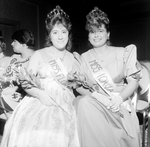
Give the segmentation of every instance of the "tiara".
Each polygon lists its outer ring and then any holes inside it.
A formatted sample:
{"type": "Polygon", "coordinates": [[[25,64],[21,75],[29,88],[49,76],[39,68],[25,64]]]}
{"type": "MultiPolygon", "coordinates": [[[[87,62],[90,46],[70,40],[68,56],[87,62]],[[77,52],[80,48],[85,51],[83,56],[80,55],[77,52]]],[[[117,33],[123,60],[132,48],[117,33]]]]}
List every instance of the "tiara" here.
{"type": "Polygon", "coordinates": [[[47,18],[51,19],[56,17],[57,16],[63,16],[63,15],[67,18],[69,19],[69,16],[61,9],[59,5],[57,5],[56,8],[54,8],[51,12],[47,14],[47,18]]]}
{"type": "Polygon", "coordinates": [[[103,21],[107,24],[109,24],[109,20],[107,14],[99,9],[98,7],[94,7],[94,9],[90,12],[89,13],[86,17],[88,21],[91,21],[95,23],[96,22],[100,20],[101,21],[103,21]]]}

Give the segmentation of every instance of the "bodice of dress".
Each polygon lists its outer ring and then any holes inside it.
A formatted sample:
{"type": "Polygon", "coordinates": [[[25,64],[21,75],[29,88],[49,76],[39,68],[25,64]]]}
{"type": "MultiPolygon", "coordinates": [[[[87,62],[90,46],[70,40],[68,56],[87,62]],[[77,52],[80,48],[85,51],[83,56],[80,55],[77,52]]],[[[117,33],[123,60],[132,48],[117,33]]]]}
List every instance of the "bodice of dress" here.
{"type": "MultiPolygon", "coordinates": [[[[43,58],[41,56],[41,61],[38,68],[37,75],[39,77],[41,84],[41,88],[48,93],[53,100],[64,109],[68,109],[68,111],[71,107],[73,98],[74,99],[75,98],[72,92],[64,85],[63,85],[59,82],[58,82],[52,69],[49,64],[50,63],[45,62],[43,58]],[[70,107],[68,107],[69,105],[70,107]]],[[[64,63],[62,62],[64,66],[64,67],[67,72],[68,73],[72,71],[72,67],[74,63],[72,62],[66,62],[64,63]]],[[[74,61],[74,60],[75,59],[71,60],[74,61]]]]}
{"type": "MultiPolygon", "coordinates": [[[[38,77],[44,80],[44,79],[47,80],[55,80],[55,76],[54,73],[51,68],[48,62],[45,62],[43,58],[42,57],[43,56],[39,56],[41,57],[41,60],[39,64],[38,71],[37,76],[38,74],[38,77]]],[[[69,73],[73,70],[72,69],[74,63],[74,59],[71,60],[73,61],[67,62],[69,61],[63,62],[61,61],[67,73],[69,73]]],[[[54,57],[55,61],[56,60],[58,59],[54,57]]]]}
{"type": "MultiPolygon", "coordinates": [[[[125,78],[137,72],[138,70],[138,68],[136,66],[136,48],[133,47],[135,46],[129,46],[125,48],[121,47],[112,47],[107,54],[106,56],[101,59],[101,57],[97,56],[99,55],[95,53],[94,49],[92,49],[88,51],[89,53],[94,55],[99,61],[99,62],[102,66],[102,67],[106,69],[113,81],[118,89],[115,90],[121,89],[119,91],[126,85],[124,83],[125,78]]],[[[91,72],[88,67],[83,58],[81,58],[82,60],[82,68],[85,75],[94,83],[95,83],[95,80],[92,75],[91,72]]]]}

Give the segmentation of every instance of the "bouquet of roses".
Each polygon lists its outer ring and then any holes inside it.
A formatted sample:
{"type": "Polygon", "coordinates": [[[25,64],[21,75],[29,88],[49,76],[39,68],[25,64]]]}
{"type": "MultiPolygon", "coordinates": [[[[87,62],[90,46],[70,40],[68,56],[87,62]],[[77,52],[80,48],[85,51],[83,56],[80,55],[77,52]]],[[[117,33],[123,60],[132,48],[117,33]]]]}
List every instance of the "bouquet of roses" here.
{"type": "MultiPolygon", "coordinates": [[[[81,87],[86,88],[84,89],[89,89],[89,91],[93,94],[91,95],[103,104],[106,105],[111,101],[111,99],[110,95],[108,95],[101,89],[99,85],[95,84],[82,74],[78,72],[73,72],[75,73],[69,73],[68,76],[68,84],[67,82],[68,87],[76,89],[76,88],[81,87]]],[[[120,111],[116,112],[122,117],[123,117],[123,115],[120,111]]]]}
{"type": "Polygon", "coordinates": [[[42,89],[40,81],[40,79],[32,73],[32,70],[29,71],[29,72],[24,68],[22,68],[20,73],[19,76],[19,82],[24,89],[30,89],[34,87],[36,87],[40,89],[42,89]]]}
{"type": "Polygon", "coordinates": [[[74,88],[75,89],[82,86],[83,87],[86,89],[89,89],[92,93],[94,90],[94,88],[92,82],[89,81],[84,75],[79,72],[75,71],[77,72],[72,73],[74,72],[70,72],[68,75],[67,82],[67,87],[70,88],[74,88]]]}
{"type": "MultiPolygon", "coordinates": [[[[41,82],[39,77],[33,74],[32,70],[28,71],[24,68],[22,68],[20,73],[19,76],[19,81],[22,87],[25,89],[37,88],[43,90],[44,90],[42,86],[41,87],[41,82]]],[[[55,104],[55,106],[59,107],[61,109],[72,119],[72,116],[69,114],[68,113],[63,107],[56,102],[54,98],[50,96],[51,100],[52,99],[55,104]]]]}

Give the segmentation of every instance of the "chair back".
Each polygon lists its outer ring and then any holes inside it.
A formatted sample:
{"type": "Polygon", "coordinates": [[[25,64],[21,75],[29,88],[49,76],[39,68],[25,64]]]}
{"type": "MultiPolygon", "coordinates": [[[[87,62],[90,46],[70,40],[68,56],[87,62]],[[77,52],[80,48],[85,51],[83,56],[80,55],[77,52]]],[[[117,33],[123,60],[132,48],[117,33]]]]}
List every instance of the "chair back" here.
{"type": "Polygon", "coordinates": [[[142,65],[142,71],[141,69],[142,74],[142,78],[139,82],[139,84],[138,91],[140,95],[142,95],[148,90],[148,86],[150,82],[150,74],[149,70],[146,65],[142,65]]]}
{"type": "Polygon", "coordinates": [[[150,63],[145,65],[146,64],[142,63],[142,78],[139,82],[139,86],[137,92],[137,104],[136,108],[138,112],[139,111],[146,109],[149,105],[150,101],[150,73],[148,68],[147,67],[148,64],[150,67],[150,63]]]}

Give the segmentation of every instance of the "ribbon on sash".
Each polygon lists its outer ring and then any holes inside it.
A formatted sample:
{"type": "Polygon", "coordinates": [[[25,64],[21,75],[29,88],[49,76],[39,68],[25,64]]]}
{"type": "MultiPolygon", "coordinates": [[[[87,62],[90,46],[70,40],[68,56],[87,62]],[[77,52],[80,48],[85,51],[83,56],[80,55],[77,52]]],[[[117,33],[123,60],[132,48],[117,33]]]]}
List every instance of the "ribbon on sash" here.
{"type": "Polygon", "coordinates": [[[49,64],[52,70],[57,81],[62,84],[65,85],[67,80],[67,71],[62,63],[60,59],[51,59],[53,60],[49,61],[49,64]]]}

